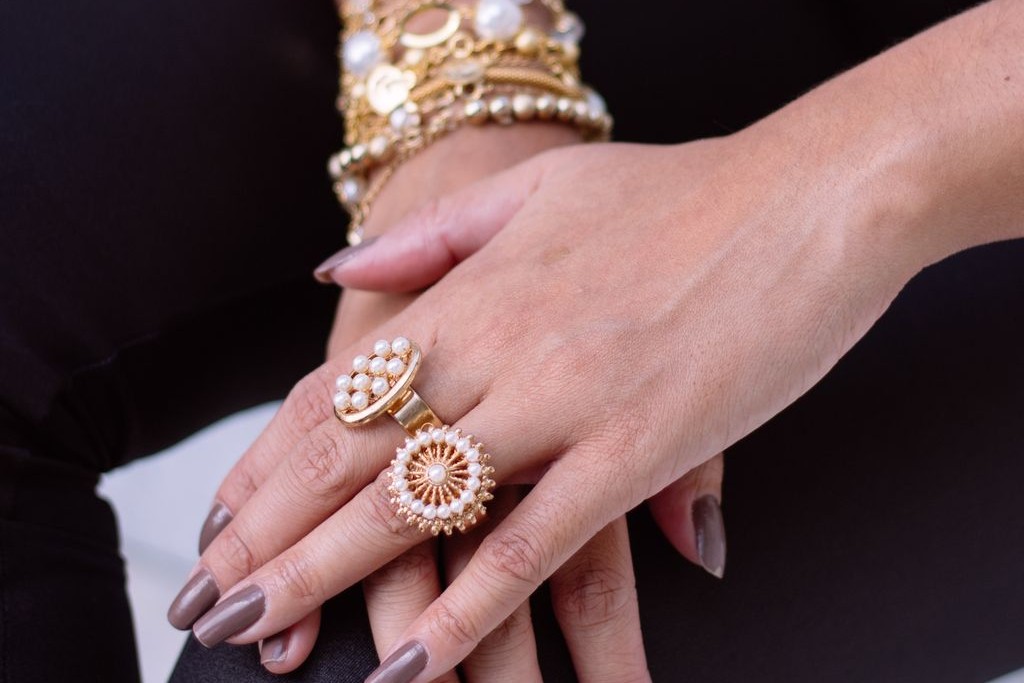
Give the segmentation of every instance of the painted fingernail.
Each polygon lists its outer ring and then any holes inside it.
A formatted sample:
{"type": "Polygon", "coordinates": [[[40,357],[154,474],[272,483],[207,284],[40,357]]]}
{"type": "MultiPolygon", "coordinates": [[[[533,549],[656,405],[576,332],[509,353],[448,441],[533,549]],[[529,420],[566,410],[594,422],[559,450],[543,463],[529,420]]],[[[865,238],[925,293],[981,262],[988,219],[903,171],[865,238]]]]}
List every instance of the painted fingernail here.
{"type": "Polygon", "coordinates": [[[726,558],[726,538],[723,518],[719,501],[714,495],[708,494],[696,500],[692,507],[692,514],[699,557],[704,568],[713,575],[719,578],[724,577],[726,558]]]}
{"type": "Polygon", "coordinates": [[[357,245],[346,247],[325,260],[322,264],[315,269],[314,276],[318,281],[325,283],[331,283],[331,279],[330,274],[334,269],[358,255],[362,251],[379,239],[379,235],[366,239],[357,245]]]}
{"type": "Polygon", "coordinates": [[[194,634],[198,641],[207,648],[211,648],[252,625],[262,616],[265,610],[265,596],[263,591],[258,585],[252,585],[234,594],[216,606],[196,622],[193,627],[194,634]]]}
{"type": "Polygon", "coordinates": [[[217,502],[212,507],[204,523],[200,533],[199,544],[199,554],[201,555],[210,544],[219,534],[232,520],[233,516],[229,509],[223,503],[217,502]]]}
{"type": "Polygon", "coordinates": [[[203,569],[196,574],[186,583],[172,603],[167,614],[167,618],[171,625],[180,630],[187,630],[191,628],[195,621],[213,605],[219,598],[220,592],[213,577],[208,570],[203,569]]]}
{"type": "Polygon", "coordinates": [[[419,641],[411,641],[399,649],[390,656],[366,679],[364,683],[408,683],[426,667],[428,656],[425,648],[419,641]]]}
{"type": "Polygon", "coordinates": [[[289,631],[285,631],[263,640],[260,648],[261,664],[265,665],[284,661],[287,654],[289,635],[289,631]]]}

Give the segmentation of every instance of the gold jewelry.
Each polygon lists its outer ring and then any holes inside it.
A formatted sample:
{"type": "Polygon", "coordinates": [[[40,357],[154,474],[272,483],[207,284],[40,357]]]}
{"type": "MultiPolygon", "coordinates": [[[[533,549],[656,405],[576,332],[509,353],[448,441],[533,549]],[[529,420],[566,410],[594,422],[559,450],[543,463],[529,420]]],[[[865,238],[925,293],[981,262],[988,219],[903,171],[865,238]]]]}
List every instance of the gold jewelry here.
{"type": "Polygon", "coordinates": [[[490,456],[478,442],[458,429],[444,424],[411,386],[422,360],[420,347],[402,336],[390,341],[382,340],[375,343],[373,354],[356,356],[352,363],[352,371],[337,377],[333,403],[336,417],[347,425],[355,426],[367,423],[386,413],[392,416],[410,435],[398,449],[387,470],[390,479],[389,492],[399,514],[410,524],[436,535],[442,531],[449,536],[455,528],[467,532],[486,512],[485,503],[493,498],[493,469],[489,464],[490,456]]]}
{"type": "Polygon", "coordinates": [[[578,57],[583,25],[559,0],[539,0],[551,15],[550,32],[528,23],[521,7],[523,0],[476,0],[470,5],[457,5],[441,0],[351,0],[342,7],[341,92],[337,105],[345,113],[347,147],[330,158],[328,166],[336,194],[351,216],[349,239],[353,245],[361,241],[361,227],[371,204],[398,165],[438,139],[467,123],[478,125],[490,122],[506,125],[535,119],[559,121],[579,127],[585,140],[607,140],[613,123],[600,96],[579,82],[578,57]],[[437,28],[422,34],[409,27],[429,12],[438,15],[437,28]]]}

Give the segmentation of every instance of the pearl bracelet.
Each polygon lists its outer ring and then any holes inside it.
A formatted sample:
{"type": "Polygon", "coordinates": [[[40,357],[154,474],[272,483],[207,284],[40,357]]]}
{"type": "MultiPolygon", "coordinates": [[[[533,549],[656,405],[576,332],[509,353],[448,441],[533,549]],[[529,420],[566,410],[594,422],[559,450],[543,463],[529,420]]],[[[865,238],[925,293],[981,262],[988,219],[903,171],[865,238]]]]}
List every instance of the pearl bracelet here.
{"type": "Polygon", "coordinates": [[[397,166],[433,142],[465,124],[481,125],[490,122],[506,125],[533,119],[559,121],[578,127],[586,140],[608,140],[613,122],[600,95],[580,82],[578,68],[579,42],[583,34],[583,23],[558,0],[540,0],[550,16],[552,28],[548,32],[527,23],[523,8],[531,0],[477,0],[469,6],[434,0],[406,1],[350,0],[342,10],[341,89],[337,107],[345,114],[345,148],[330,158],[328,166],[336,195],[351,215],[349,243],[358,244],[369,207],[397,166]],[[440,27],[426,33],[413,32],[409,25],[427,20],[433,15],[440,27]]]}

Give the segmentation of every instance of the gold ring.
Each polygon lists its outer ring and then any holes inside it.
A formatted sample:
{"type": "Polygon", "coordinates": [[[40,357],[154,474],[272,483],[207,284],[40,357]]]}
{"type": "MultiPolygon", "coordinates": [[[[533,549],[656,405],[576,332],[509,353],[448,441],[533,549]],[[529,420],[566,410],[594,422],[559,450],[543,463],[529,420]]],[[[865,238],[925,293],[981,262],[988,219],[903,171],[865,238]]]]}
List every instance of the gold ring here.
{"type": "Polygon", "coordinates": [[[473,437],[443,423],[411,385],[423,360],[419,346],[404,337],[398,337],[391,341],[376,341],[372,354],[355,356],[351,371],[337,377],[333,401],[335,416],[350,427],[365,424],[386,413],[392,416],[410,436],[399,446],[388,468],[391,500],[408,523],[436,535],[442,531],[449,536],[455,528],[466,532],[486,513],[485,503],[493,498],[493,469],[489,464],[490,456],[473,437]]]}

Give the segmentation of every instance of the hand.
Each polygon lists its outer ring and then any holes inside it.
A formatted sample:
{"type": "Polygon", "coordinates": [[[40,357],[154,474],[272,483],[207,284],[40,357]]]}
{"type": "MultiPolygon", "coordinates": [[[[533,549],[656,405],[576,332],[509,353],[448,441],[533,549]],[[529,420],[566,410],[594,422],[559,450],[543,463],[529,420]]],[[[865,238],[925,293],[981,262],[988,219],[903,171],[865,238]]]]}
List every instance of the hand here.
{"type": "MultiPolygon", "coordinates": [[[[459,232],[480,235],[506,228],[398,315],[390,325],[346,350],[345,359],[400,331],[422,343],[427,358],[417,387],[440,414],[492,446],[502,484],[538,483],[524,501],[486,537],[463,573],[398,639],[417,643],[430,655],[418,680],[429,680],[450,670],[528,597],[535,587],[616,517],[677,479],[781,409],[819,378],[878,316],[913,268],[879,261],[857,231],[863,227],[808,191],[810,179],[751,163],[745,141],[734,138],[673,148],[610,145],[552,151],[416,213],[334,272],[340,280],[359,269],[367,286],[378,263],[399,263],[421,251],[447,251],[459,232]]],[[[235,588],[194,628],[201,641],[253,642],[294,623],[325,600],[424,539],[395,517],[380,472],[401,434],[395,424],[380,422],[354,431],[337,424],[329,400],[334,377],[348,365],[332,361],[299,383],[253,451],[292,452],[234,520],[232,536],[214,541],[202,560],[235,588]],[[234,561],[231,537],[248,539],[250,567],[234,561]],[[302,539],[301,531],[332,515],[302,539]]]]}

